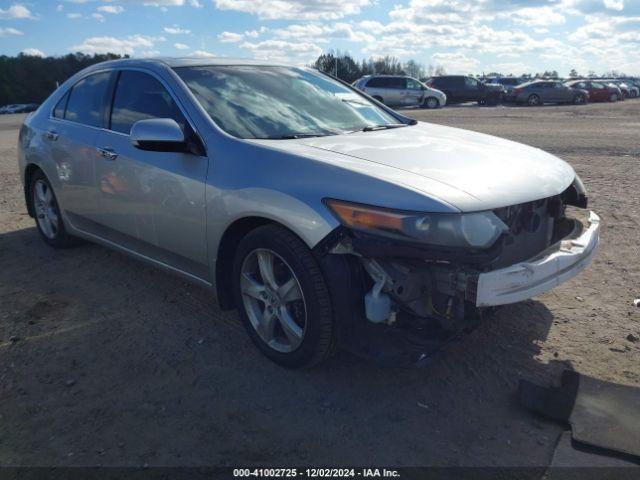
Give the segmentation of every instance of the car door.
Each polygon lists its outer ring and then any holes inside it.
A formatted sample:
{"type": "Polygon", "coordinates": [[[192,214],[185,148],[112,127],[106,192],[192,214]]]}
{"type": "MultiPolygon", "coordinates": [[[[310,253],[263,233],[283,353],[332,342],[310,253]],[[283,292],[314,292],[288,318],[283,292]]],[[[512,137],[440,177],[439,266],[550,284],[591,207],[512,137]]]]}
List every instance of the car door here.
{"type": "Polygon", "coordinates": [[[206,242],[205,199],[205,186],[208,164],[207,157],[189,153],[170,151],[148,151],[139,149],[132,144],[130,137],[131,128],[136,121],[152,118],[171,118],[181,126],[186,136],[195,136],[195,132],[175,99],[161,80],[149,72],[138,70],[120,70],[116,79],[108,125],[99,135],[97,143],[101,156],[96,168],[99,206],[102,217],[103,236],[127,248],[185,272],[206,280],[209,276],[206,242]]]}
{"type": "Polygon", "coordinates": [[[575,94],[573,90],[569,87],[560,82],[552,82],[552,94],[553,102],[560,103],[571,102],[575,94]]]}
{"type": "Polygon", "coordinates": [[[464,77],[464,101],[474,101],[479,99],[480,95],[480,83],[476,80],[472,78],[468,77],[464,77]]]}
{"type": "Polygon", "coordinates": [[[552,103],[556,101],[555,99],[552,82],[539,82],[541,83],[534,84],[533,88],[535,93],[539,95],[543,103],[552,103]]]}
{"type": "Polygon", "coordinates": [[[405,79],[398,77],[386,77],[385,80],[386,87],[387,85],[385,96],[385,103],[392,106],[400,106],[404,105],[406,92],[405,83],[405,79]]]}
{"type": "Polygon", "coordinates": [[[95,168],[99,158],[96,151],[96,139],[105,121],[105,113],[112,71],[103,71],[86,76],[77,82],[57,103],[48,122],[48,128],[44,135],[44,141],[50,145],[49,152],[55,166],[56,194],[66,217],[73,226],[90,233],[94,231],[95,223],[98,218],[97,191],[95,179],[95,168]]]}
{"type": "Polygon", "coordinates": [[[609,99],[609,95],[608,90],[606,86],[598,82],[588,82],[589,87],[590,99],[594,101],[605,101],[609,99]]]}
{"type": "Polygon", "coordinates": [[[406,86],[406,92],[404,105],[408,106],[417,106],[422,104],[424,93],[424,88],[419,82],[412,78],[405,78],[406,86]]]}

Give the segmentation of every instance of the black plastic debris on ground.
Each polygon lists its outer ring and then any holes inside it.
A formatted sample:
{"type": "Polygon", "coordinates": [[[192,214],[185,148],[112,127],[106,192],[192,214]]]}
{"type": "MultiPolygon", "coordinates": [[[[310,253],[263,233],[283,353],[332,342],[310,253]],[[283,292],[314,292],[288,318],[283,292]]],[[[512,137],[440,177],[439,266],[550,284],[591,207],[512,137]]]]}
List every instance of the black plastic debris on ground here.
{"type": "MultiPolygon", "coordinates": [[[[571,466],[609,466],[615,469],[628,467],[632,465],[640,465],[640,389],[633,387],[606,382],[585,376],[573,371],[563,371],[560,387],[542,387],[525,380],[520,381],[518,394],[520,403],[530,410],[541,414],[549,418],[571,425],[571,435],[573,442],[568,442],[564,435],[560,438],[554,460],[558,467],[567,466],[570,462],[575,461],[571,466]]],[[[640,478],[640,471],[637,467],[633,469],[634,478],[640,478]]],[[[628,478],[619,476],[615,478],[628,478]]]]}

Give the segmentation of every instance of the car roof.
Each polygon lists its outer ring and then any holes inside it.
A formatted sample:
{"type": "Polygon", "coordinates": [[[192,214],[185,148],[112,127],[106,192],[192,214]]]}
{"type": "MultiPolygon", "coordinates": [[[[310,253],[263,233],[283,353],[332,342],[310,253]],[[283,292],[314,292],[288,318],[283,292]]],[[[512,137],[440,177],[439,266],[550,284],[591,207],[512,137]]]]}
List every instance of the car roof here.
{"type": "Polygon", "coordinates": [[[103,68],[106,67],[116,68],[123,67],[140,67],[152,65],[159,66],[163,66],[173,68],[193,66],[216,66],[240,65],[257,66],[293,66],[292,64],[262,60],[221,57],[185,57],[181,58],[167,57],[159,57],[157,58],[138,58],[120,59],[107,61],[96,64],[103,68]]]}

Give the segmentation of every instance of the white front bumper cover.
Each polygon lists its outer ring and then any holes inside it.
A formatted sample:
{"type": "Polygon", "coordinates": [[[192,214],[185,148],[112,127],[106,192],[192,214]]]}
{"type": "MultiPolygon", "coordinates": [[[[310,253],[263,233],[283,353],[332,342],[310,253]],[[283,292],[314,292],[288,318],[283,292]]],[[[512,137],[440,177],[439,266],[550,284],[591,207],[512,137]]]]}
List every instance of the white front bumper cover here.
{"type": "Polygon", "coordinates": [[[564,240],[550,247],[541,254],[533,259],[504,268],[480,274],[478,279],[476,303],[476,307],[483,307],[510,304],[525,300],[545,292],[572,278],[589,265],[596,251],[599,241],[600,218],[593,212],[589,212],[589,226],[578,238],[564,240]]]}

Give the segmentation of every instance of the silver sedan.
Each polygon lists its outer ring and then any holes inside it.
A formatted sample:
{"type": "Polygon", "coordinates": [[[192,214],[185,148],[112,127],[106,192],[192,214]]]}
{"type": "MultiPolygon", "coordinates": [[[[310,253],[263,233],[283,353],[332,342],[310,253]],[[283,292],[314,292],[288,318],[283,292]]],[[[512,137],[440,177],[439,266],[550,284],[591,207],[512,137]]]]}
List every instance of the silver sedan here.
{"type": "Polygon", "coordinates": [[[413,121],[370,99],[367,95],[311,69],[253,61],[187,59],[183,60],[119,60],[91,66],[66,81],[36,112],[28,116],[20,132],[18,154],[27,206],[44,241],[53,247],[70,247],[82,239],[97,242],[188,278],[216,293],[221,308],[238,308],[251,339],[266,356],[285,367],[308,366],[327,358],[337,345],[380,360],[415,363],[425,361],[441,343],[474,325],[484,307],[517,302],[541,293],[574,276],[591,261],[598,243],[599,218],[585,210],[587,199],[583,185],[569,164],[540,150],[491,136],[413,121]]]}

